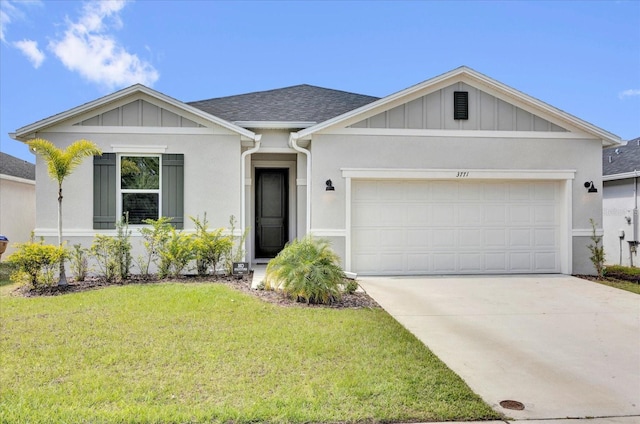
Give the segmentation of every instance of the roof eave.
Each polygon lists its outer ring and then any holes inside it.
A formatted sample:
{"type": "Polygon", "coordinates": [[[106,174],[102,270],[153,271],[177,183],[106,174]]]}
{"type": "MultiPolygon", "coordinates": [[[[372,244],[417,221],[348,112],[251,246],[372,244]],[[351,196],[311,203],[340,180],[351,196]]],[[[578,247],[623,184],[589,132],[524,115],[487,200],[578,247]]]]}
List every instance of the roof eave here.
{"type": "Polygon", "coordinates": [[[233,125],[234,124],[240,127],[246,128],[261,129],[305,129],[317,124],[317,122],[313,121],[233,121],[233,125]]]}

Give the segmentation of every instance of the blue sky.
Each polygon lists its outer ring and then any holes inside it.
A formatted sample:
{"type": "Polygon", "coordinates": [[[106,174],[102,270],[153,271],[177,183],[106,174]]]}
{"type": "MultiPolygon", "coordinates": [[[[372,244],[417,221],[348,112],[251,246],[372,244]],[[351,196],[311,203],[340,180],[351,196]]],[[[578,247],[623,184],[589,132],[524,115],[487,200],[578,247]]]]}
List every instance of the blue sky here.
{"type": "Polygon", "coordinates": [[[640,137],[640,1],[516,1],[494,2],[473,1],[351,2],[295,2],[153,1],[149,0],[97,2],[0,0],[0,150],[30,161],[35,161],[24,145],[9,138],[8,132],[139,82],[183,102],[290,86],[303,83],[382,97],[455,68],[463,64],[626,139],[640,137]]]}

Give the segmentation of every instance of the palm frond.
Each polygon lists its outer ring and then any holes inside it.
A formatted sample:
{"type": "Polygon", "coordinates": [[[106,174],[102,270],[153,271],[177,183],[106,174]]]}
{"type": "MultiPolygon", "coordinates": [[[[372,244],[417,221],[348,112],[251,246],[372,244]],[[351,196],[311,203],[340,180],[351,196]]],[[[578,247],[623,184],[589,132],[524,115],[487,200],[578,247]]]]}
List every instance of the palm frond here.
{"type": "Polygon", "coordinates": [[[82,161],[85,157],[103,154],[101,151],[94,143],[84,139],[76,141],[70,145],[64,150],[57,147],[48,140],[38,138],[26,142],[30,149],[46,161],[49,175],[60,184],[82,161]]]}

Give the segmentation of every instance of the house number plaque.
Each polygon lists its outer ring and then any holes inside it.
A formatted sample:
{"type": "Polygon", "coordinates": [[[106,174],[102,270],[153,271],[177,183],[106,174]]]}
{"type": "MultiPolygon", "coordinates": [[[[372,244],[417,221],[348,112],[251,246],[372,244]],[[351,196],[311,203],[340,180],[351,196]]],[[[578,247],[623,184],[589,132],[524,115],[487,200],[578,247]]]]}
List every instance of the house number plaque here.
{"type": "Polygon", "coordinates": [[[458,171],[456,177],[457,178],[465,178],[469,177],[469,171],[458,171]]]}

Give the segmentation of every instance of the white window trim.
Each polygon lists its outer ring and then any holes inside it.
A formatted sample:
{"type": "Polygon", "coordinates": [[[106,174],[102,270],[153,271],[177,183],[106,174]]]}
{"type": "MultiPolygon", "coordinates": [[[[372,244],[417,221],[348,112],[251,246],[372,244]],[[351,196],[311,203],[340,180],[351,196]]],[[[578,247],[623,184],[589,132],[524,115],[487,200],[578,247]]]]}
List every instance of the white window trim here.
{"type": "MultiPolygon", "coordinates": [[[[160,153],[153,154],[147,153],[141,153],[128,151],[128,152],[117,153],[117,160],[116,165],[117,169],[116,180],[116,194],[117,198],[116,205],[116,215],[117,219],[121,219],[123,215],[123,200],[122,195],[126,193],[158,193],[158,216],[154,219],[159,219],[162,215],[162,154],[160,153]],[[159,174],[158,189],[121,189],[121,161],[122,157],[159,157],[159,174]]],[[[129,224],[129,227],[141,227],[146,224],[129,224]]]]}

